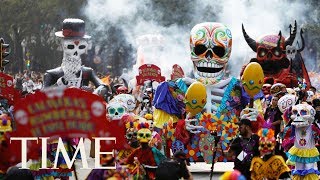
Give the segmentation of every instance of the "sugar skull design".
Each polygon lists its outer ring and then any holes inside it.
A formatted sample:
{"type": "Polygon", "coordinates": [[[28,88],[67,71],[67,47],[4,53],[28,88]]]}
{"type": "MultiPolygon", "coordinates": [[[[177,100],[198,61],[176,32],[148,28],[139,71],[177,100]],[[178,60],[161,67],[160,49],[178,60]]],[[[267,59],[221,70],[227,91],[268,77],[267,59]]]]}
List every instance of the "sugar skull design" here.
{"type": "Polygon", "coordinates": [[[196,78],[202,82],[208,82],[209,84],[213,84],[220,81],[223,78],[227,63],[229,59],[231,53],[232,39],[231,31],[224,25],[220,23],[210,22],[198,24],[191,29],[190,40],[191,57],[194,67],[193,72],[196,78]]]}
{"type": "Polygon", "coordinates": [[[107,106],[107,113],[110,119],[113,120],[120,120],[123,116],[124,115],[127,113],[127,107],[125,106],[126,105],[117,101],[112,101],[114,102],[110,102],[107,106]]]}
{"type": "Polygon", "coordinates": [[[314,108],[311,105],[307,104],[300,104],[293,106],[291,112],[292,113],[291,118],[293,120],[292,125],[298,127],[305,127],[310,125],[313,123],[315,114],[316,112],[314,108]]]}

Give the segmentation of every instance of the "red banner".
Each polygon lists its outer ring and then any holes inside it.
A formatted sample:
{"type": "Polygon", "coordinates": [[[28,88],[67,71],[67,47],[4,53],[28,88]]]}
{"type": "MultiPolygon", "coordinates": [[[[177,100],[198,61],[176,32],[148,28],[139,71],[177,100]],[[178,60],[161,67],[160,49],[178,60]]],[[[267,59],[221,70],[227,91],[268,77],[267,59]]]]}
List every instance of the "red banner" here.
{"type": "Polygon", "coordinates": [[[174,64],[172,68],[171,79],[172,80],[179,79],[177,78],[182,78],[184,77],[184,73],[183,69],[179,66],[180,65],[174,64]]]}
{"type": "Polygon", "coordinates": [[[143,83],[147,80],[156,81],[160,83],[160,82],[165,81],[165,77],[163,76],[161,76],[161,69],[157,66],[153,64],[145,64],[139,67],[139,74],[140,75],[136,76],[137,84],[139,85],[143,85],[143,83]]]}
{"type": "Polygon", "coordinates": [[[82,137],[87,138],[104,136],[106,129],[106,107],[102,98],[89,92],[74,88],[69,88],[65,89],[59,88],[51,88],[44,91],[39,91],[34,94],[28,96],[15,104],[14,113],[15,119],[17,123],[17,130],[21,136],[19,137],[24,137],[24,135],[28,137],[64,137],[75,138],[82,137]],[[23,129],[24,133],[20,131],[23,129]]]}
{"type": "Polygon", "coordinates": [[[14,99],[15,91],[13,83],[13,78],[10,76],[6,74],[0,72],[0,97],[7,99],[10,103],[12,103],[14,99]]]}

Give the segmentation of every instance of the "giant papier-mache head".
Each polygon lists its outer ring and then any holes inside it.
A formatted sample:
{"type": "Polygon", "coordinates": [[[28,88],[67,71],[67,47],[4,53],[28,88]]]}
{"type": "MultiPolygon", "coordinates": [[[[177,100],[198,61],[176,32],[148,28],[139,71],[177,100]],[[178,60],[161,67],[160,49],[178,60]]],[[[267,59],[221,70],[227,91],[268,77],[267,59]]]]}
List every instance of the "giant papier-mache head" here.
{"type": "Polygon", "coordinates": [[[257,61],[262,67],[264,71],[265,75],[278,73],[279,72],[283,69],[289,67],[290,63],[286,56],[286,48],[287,46],[291,46],[295,38],[297,30],[297,25],[295,21],[295,23],[292,32],[290,32],[290,36],[289,38],[285,40],[280,31],[278,35],[265,35],[259,38],[257,41],[251,38],[246,32],[243,25],[242,26],[243,35],[247,43],[251,48],[253,51],[257,53],[256,60],[250,60],[253,61],[257,61]]]}
{"type": "Polygon", "coordinates": [[[231,52],[232,42],[232,38],[231,31],[224,25],[220,23],[212,22],[207,22],[198,24],[192,28],[190,35],[190,40],[191,58],[195,67],[193,71],[195,78],[206,84],[213,84],[220,81],[223,77],[231,52]]]}
{"type": "Polygon", "coordinates": [[[311,125],[314,121],[316,112],[314,108],[310,105],[305,103],[304,104],[300,104],[293,106],[292,107],[291,114],[292,112],[291,119],[293,120],[292,125],[298,127],[303,127],[311,125]]]}

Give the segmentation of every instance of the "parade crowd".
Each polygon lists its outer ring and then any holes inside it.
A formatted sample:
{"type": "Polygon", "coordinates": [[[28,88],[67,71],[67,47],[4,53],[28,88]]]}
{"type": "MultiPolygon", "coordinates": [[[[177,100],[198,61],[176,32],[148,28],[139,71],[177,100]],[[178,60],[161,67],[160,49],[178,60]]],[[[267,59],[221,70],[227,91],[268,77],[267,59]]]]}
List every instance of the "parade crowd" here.
{"type": "MultiPolygon", "coordinates": [[[[114,165],[115,169],[93,169],[85,179],[91,180],[108,179],[194,179],[188,168],[189,163],[204,162],[214,165],[217,161],[234,162],[234,171],[223,174],[220,179],[252,179],[256,180],[271,179],[319,179],[319,165],[320,103],[319,92],[310,82],[301,53],[303,47],[293,56],[285,51],[292,44],[297,35],[297,23],[290,32],[290,37],[286,39],[280,34],[264,36],[258,41],[251,38],[242,26],[243,35],[250,48],[258,55],[244,64],[238,78],[225,74],[231,52],[232,38],[230,30],[224,24],[211,22],[201,23],[193,27],[190,34],[191,59],[194,66],[192,78],[185,76],[179,65],[173,66],[171,78],[166,80],[161,74],[161,67],[151,64],[141,64],[135,78],[124,74],[116,78],[96,74],[93,69],[82,65],[80,55],[84,53],[90,36],[85,34],[84,21],[77,19],[64,19],[62,31],[54,33],[61,40],[64,53],[61,66],[42,73],[30,71],[12,75],[14,87],[19,91],[20,99],[42,97],[41,91],[55,87],[93,94],[104,100],[103,106],[98,100],[91,107],[90,112],[98,117],[102,111],[105,119],[104,127],[89,127],[106,129],[108,136],[117,138],[117,144],[101,144],[101,150],[108,151],[114,150],[115,155],[96,154],[94,142],[91,138],[90,158],[100,157],[100,165],[105,167],[114,165]],[[292,59],[299,63],[292,65],[292,59]]],[[[15,177],[22,179],[69,179],[74,169],[68,167],[64,156],[59,151],[58,141],[51,140],[47,149],[48,162],[46,166],[51,167],[57,161],[58,169],[43,169],[42,157],[34,158],[28,162],[29,170],[18,170],[14,164],[2,160],[0,168],[4,179],[11,179],[15,177]]],[[[28,122],[22,110],[16,110],[13,104],[2,103],[2,116],[0,156],[11,161],[6,135],[22,129],[28,122]],[[17,127],[8,128],[8,120],[17,127]]],[[[79,154],[73,154],[82,137],[63,137],[70,158],[82,159],[79,154]]],[[[38,105],[39,112],[47,112],[38,105]]],[[[35,102],[29,102],[24,106],[33,107],[28,105],[35,102]]],[[[31,113],[37,110],[27,108],[31,113]]],[[[303,34],[301,30],[300,36],[303,42],[303,34]]],[[[67,106],[73,106],[68,100],[67,106]]],[[[57,95],[61,90],[55,89],[57,95]]]]}

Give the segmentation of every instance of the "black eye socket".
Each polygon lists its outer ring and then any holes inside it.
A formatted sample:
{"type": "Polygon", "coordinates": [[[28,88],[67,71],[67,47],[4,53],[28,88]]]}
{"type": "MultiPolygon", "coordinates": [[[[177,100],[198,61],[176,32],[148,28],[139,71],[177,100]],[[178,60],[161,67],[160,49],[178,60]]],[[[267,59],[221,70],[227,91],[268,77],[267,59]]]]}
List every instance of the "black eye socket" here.
{"type": "Polygon", "coordinates": [[[292,114],[294,115],[298,114],[298,111],[296,110],[292,110],[292,114]]]}
{"type": "Polygon", "coordinates": [[[67,48],[70,49],[74,49],[74,45],[68,45],[67,48]]]}
{"type": "Polygon", "coordinates": [[[81,45],[80,44],[79,49],[83,49],[87,47],[85,45],[81,45]]]}
{"type": "Polygon", "coordinates": [[[151,134],[146,134],[146,138],[152,137],[151,136],[151,134]]]}
{"type": "Polygon", "coordinates": [[[262,48],[260,50],[259,48],[258,55],[260,57],[264,57],[267,53],[266,49],[262,48]]]}
{"type": "Polygon", "coordinates": [[[270,148],[271,146],[272,148],[272,144],[270,142],[267,146],[270,148]]]}
{"type": "Polygon", "coordinates": [[[280,49],[276,48],[273,49],[273,54],[278,57],[280,57],[282,53],[280,49]]]}
{"type": "Polygon", "coordinates": [[[215,55],[216,55],[221,58],[222,57],[225,55],[225,49],[224,48],[219,46],[216,46],[212,48],[213,51],[215,55]]]}
{"type": "Polygon", "coordinates": [[[194,53],[197,55],[200,55],[204,53],[204,51],[205,53],[207,49],[205,45],[199,44],[201,45],[196,45],[194,49],[194,53]]]}

